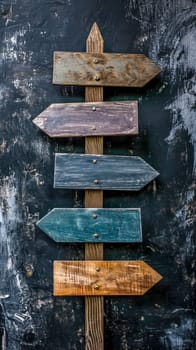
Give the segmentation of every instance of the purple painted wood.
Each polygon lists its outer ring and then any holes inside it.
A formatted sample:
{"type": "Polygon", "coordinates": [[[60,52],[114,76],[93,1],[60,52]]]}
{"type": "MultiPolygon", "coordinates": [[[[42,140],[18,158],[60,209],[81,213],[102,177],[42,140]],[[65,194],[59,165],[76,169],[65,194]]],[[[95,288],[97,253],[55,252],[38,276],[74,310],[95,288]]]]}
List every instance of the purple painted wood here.
{"type": "Polygon", "coordinates": [[[89,136],[93,136],[100,135],[98,136],[117,135],[131,135],[138,134],[138,105],[137,101],[118,101],[116,102],[70,103],[52,104],[39,115],[33,121],[41,130],[51,137],[66,137],[89,136]]]}

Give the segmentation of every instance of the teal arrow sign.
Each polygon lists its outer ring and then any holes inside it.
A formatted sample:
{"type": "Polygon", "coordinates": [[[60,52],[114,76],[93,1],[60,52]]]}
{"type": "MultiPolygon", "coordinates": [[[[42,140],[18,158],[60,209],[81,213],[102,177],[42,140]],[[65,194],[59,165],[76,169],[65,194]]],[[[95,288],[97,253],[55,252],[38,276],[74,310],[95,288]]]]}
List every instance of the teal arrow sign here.
{"type": "Polygon", "coordinates": [[[37,222],[37,226],[56,242],[131,242],[142,242],[141,219],[140,209],[129,209],[125,208],[121,209],[80,209],[76,208],[70,209],[64,209],[56,208],[51,211],[39,221],[37,222]]]}
{"type": "Polygon", "coordinates": [[[54,184],[54,188],[85,189],[114,190],[138,191],[158,176],[160,174],[140,157],[98,155],[80,154],[56,154],[55,157],[54,184]]]}

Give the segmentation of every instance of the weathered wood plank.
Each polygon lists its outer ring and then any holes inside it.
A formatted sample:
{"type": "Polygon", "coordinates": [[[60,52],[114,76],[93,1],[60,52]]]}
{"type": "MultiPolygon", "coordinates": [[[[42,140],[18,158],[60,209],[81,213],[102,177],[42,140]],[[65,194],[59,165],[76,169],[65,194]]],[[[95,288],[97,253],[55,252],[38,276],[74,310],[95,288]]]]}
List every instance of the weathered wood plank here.
{"type": "Polygon", "coordinates": [[[158,172],[154,169],[140,157],[98,155],[70,154],[55,154],[55,159],[54,188],[86,189],[117,190],[136,191],[142,188],[158,176],[158,172]]]}
{"type": "MultiPolygon", "coordinates": [[[[91,297],[85,296],[85,350],[104,350],[104,298],[101,296],[97,296],[91,297]]],[[[104,45],[104,41],[98,26],[95,22],[92,27],[86,42],[86,52],[103,52],[104,45]]],[[[103,208],[103,191],[85,190],[85,208],[103,208]]],[[[85,260],[103,260],[103,243],[85,243],[85,260]]],[[[85,137],[85,153],[94,153],[103,154],[103,136],[94,136],[92,137],[85,137]]],[[[103,101],[103,87],[92,87],[85,87],[85,102],[96,102],[103,101]]]]}
{"type": "Polygon", "coordinates": [[[78,296],[93,295],[91,296],[99,295],[103,296],[110,295],[143,295],[158,282],[162,279],[162,276],[152,269],[149,265],[142,261],[54,261],[54,296],[78,296]]]}
{"type": "Polygon", "coordinates": [[[133,87],[142,87],[145,85],[161,72],[160,68],[152,61],[143,54],[133,54],[111,53],[97,53],[99,52],[91,53],[69,52],[54,52],[53,84],[71,85],[94,86],[110,86],[133,87]]]}
{"type": "Polygon", "coordinates": [[[39,221],[37,222],[37,226],[55,241],[60,242],[135,242],[142,242],[141,219],[140,209],[129,209],[125,208],[121,209],[96,209],[98,208],[84,209],[75,208],[69,209],[64,209],[56,208],[51,211],[39,221]]]}
{"type": "Polygon", "coordinates": [[[80,103],[52,104],[33,120],[36,125],[49,136],[57,138],[61,137],[94,136],[99,135],[99,136],[118,135],[133,135],[138,133],[138,105],[137,101],[118,101],[116,102],[98,102],[80,103]]]}

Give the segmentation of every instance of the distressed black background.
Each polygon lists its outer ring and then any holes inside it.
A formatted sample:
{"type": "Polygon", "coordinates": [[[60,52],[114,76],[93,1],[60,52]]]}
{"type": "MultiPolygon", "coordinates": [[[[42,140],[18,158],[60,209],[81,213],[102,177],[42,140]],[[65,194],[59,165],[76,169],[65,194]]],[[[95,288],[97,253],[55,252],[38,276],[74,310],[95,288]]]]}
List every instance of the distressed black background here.
{"type": "Polygon", "coordinates": [[[0,7],[0,350],[28,350],[32,349],[63,350],[84,349],[84,299],[78,297],[56,298],[52,297],[52,260],[57,259],[84,259],[84,246],[77,244],[56,244],[34,226],[36,221],[54,207],[83,207],[83,192],[56,190],[52,189],[54,152],[84,152],[84,141],[80,139],[53,141],[40,132],[32,123],[32,119],[50,104],[56,102],[84,101],[84,92],[83,88],[68,88],[51,85],[53,51],[85,51],[85,42],[93,22],[97,21],[105,40],[105,52],[144,53],[161,66],[163,72],[143,90],[119,89],[105,89],[105,100],[138,99],[140,134],[136,137],[105,138],[105,154],[140,155],[161,173],[155,185],[150,185],[139,193],[105,192],[105,207],[142,207],[143,244],[105,245],[105,259],[143,259],[164,276],[163,280],[143,297],[118,297],[105,298],[105,350],[196,350],[194,334],[194,305],[195,269],[193,228],[195,155],[195,144],[196,134],[194,120],[195,116],[196,28],[196,3],[190,0],[39,0],[0,0],[0,7]]]}

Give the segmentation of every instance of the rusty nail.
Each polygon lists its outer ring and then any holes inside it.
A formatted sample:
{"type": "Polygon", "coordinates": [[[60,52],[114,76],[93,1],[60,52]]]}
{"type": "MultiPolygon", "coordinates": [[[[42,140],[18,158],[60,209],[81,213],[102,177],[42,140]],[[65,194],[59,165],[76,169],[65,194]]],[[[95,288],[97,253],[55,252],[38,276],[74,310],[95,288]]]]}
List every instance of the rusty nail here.
{"type": "Polygon", "coordinates": [[[96,232],[93,236],[95,238],[99,238],[99,236],[96,232]]]}
{"type": "Polygon", "coordinates": [[[95,158],[93,161],[93,164],[96,164],[97,162],[97,160],[95,158]]]}
{"type": "Polygon", "coordinates": [[[96,111],[96,106],[93,106],[92,109],[94,111],[96,111]]]}
{"type": "Polygon", "coordinates": [[[33,265],[31,264],[26,264],[24,268],[25,268],[26,276],[30,278],[31,277],[32,277],[34,270],[33,265]]]}
{"type": "Polygon", "coordinates": [[[97,217],[96,213],[95,215],[94,213],[92,216],[93,219],[96,219],[97,217]]]}
{"type": "Polygon", "coordinates": [[[98,267],[96,267],[96,272],[99,272],[100,270],[100,268],[98,267]]]}
{"type": "Polygon", "coordinates": [[[94,288],[94,289],[98,290],[99,289],[99,285],[95,285],[94,288]]]}

